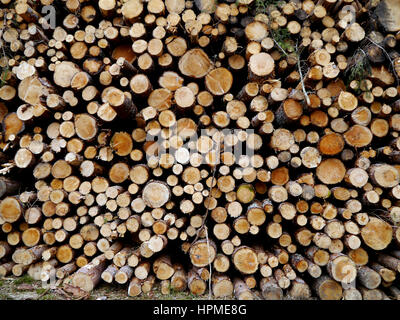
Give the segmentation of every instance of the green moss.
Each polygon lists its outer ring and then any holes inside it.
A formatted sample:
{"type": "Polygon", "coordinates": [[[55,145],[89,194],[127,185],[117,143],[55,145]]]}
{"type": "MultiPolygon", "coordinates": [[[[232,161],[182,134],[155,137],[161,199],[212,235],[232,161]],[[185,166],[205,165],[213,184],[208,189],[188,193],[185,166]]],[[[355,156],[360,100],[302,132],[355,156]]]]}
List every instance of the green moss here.
{"type": "Polygon", "coordinates": [[[9,72],[9,66],[7,65],[6,67],[2,68],[1,69],[0,86],[1,87],[5,84],[7,83],[7,79],[9,72]]]}
{"type": "Polygon", "coordinates": [[[58,297],[56,295],[52,294],[47,294],[43,296],[38,300],[58,300],[58,297]]]}
{"type": "Polygon", "coordinates": [[[45,293],[47,289],[41,288],[37,288],[36,291],[36,293],[40,295],[44,293],[44,291],[45,293]]]}
{"type": "Polygon", "coordinates": [[[278,0],[256,0],[255,2],[255,6],[256,14],[261,14],[259,13],[266,14],[268,11],[269,7],[274,6],[276,6],[282,1],[278,0]]]}
{"type": "Polygon", "coordinates": [[[25,284],[23,283],[30,284],[34,283],[34,279],[29,276],[29,275],[26,274],[22,276],[15,280],[14,283],[16,285],[25,284]]]}
{"type": "MultiPolygon", "coordinates": [[[[346,80],[349,85],[352,81],[357,81],[360,88],[362,82],[370,76],[372,71],[367,54],[360,48],[355,51],[354,55],[350,59],[349,66],[345,72],[346,80]]],[[[359,89],[355,91],[360,91],[359,89]]],[[[356,92],[359,93],[361,92],[356,92]]]]}
{"type": "Polygon", "coordinates": [[[284,50],[283,54],[294,52],[295,50],[294,43],[292,39],[291,40],[291,35],[287,28],[279,28],[276,30],[271,30],[271,36],[280,47],[281,51],[284,50]]]}
{"type": "MultiPolygon", "coordinates": [[[[172,292],[169,294],[160,296],[165,300],[194,300],[201,299],[201,296],[196,296],[190,293],[184,292],[172,292]]],[[[144,295],[143,297],[145,297],[144,295]]]]}

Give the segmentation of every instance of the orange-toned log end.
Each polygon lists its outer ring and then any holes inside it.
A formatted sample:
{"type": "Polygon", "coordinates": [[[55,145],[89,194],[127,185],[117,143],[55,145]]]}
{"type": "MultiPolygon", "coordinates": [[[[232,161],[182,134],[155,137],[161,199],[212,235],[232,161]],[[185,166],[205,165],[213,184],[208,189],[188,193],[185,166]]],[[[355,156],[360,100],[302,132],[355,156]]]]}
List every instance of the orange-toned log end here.
{"type": "MultiPolygon", "coordinates": [[[[26,78],[19,83],[18,88],[18,95],[21,100],[31,105],[37,106],[41,105],[41,97],[47,95],[53,91],[51,85],[43,79],[40,79],[36,76],[32,76],[26,78]]],[[[70,80],[68,85],[69,87],[70,80]]]]}
{"type": "Polygon", "coordinates": [[[213,263],[213,265],[216,271],[219,272],[225,272],[229,269],[230,265],[230,259],[226,256],[224,254],[218,253],[213,263]]]}
{"type": "Polygon", "coordinates": [[[162,111],[170,108],[172,103],[173,94],[169,89],[163,88],[159,88],[154,90],[150,93],[150,94],[148,98],[148,105],[154,108],[159,111],[162,111]]]}
{"type": "Polygon", "coordinates": [[[195,48],[197,49],[192,49],[186,52],[180,59],[178,65],[180,71],[183,75],[194,78],[201,78],[205,77],[212,67],[212,63],[209,58],[207,54],[201,49],[195,48]]]}
{"type": "Polygon", "coordinates": [[[22,236],[22,240],[25,245],[29,247],[30,247],[34,246],[38,244],[41,238],[41,233],[39,229],[37,228],[29,228],[23,232],[22,236]]]}
{"type": "Polygon", "coordinates": [[[266,218],[266,215],[262,207],[253,206],[253,207],[250,205],[247,212],[247,219],[251,225],[260,226],[265,222],[266,218]]]}
{"type": "Polygon", "coordinates": [[[381,138],[384,137],[388,134],[389,130],[389,124],[387,120],[383,119],[375,119],[371,122],[370,129],[374,136],[381,138]]]}
{"type": "Polygon", "coordinates": [[[96,136],[98,129],[97,125],[96,120],[95,118],[88,114],[79,114],[77,116],[76,114],[74,121],[76,134],[77,134],[80,139],[88,141],[91,140],[96,136]]]}
{"type": "Polygon", "coordinates": [[[361,229],[361,234],[362,238],[366,245],[375,250],[382,250],[386,248],[391,242],[393,237],[393,230],[391,226],[386,222],[378,218],[374,217],[370,217],[370,219],[366,226],[361,229]]]}
{"type": "Polygon", "coordinates": [[[328,114],[320,110],[315,110],[317,111],[312,112],[310,116],[310,120],[312,124],[318,127],[323,128],[327,126],[329,122],[329,119],[328,114]]]}
{"type": "Polygon", "coordinates": [[[176,270],[174,274],[171,278],[171,287],[174,291],[178,291],[178,292],[186,290],[187,286],[187,277],[186,273],[183,269],[180,268],[176,270]]]}
{"type": "Polygon", "coordinates": [[[129,133],[125,132],[118,132],[113,135],[110,144],[111,147],[117,155],[121,156],[125,156],[129,155],[132,150],[133,146],[132,138],[131,137],[129,133]]]}
{"type": "Polygon", "coordinates": [[[314,287],[317,294],[320,298],[322,300],[341,300],[343,291],[341,285],[327,276],[323,276],[316,280],[314,287]]]}
{"type": "Polygon", "coordinates": [[[230,90],[233,83],[233,77],[231,73],[228,69],[222,67],[211,70],[208,74],[207,73],[205,80],[205,84],[208,90],[209,91],[213,94],[217,96],[222,95],[226,93],[230,90]]]}
{"type": "Polygon", "coordinates": [[[115,163],[111,168],[109,172],[109,177],[112,182],[117,184],[123,182],[128,178],[130,170],[128,165],[126,163],[120,162],[119,163],[115,163]]]}
{"type": "Polygon", "coordinates": [[[274,169],[271,173],[271,183],[275,185],[282,185],[286,184],[289,180],[289,172],[287,168],[285,167],[279,167],[281,168],[274,169]]]}
{"type": "Polygon", "coordinates": [[[75,74],[79,72],[80,70],[76,64],[69,61],[64,61],[59,64],[56,65],[53,78],[55,84],[61,87],[65,88],[70,86],[71,85],[71,81],[75,74]]]}
{"type": "Polygon", "coordinates": [[[195,295],[200,295],[204,294],[205,291],[207,286],[205,281],[198,276],[195,272],[196,271],[190,271],[188,275],[188,287],[191,293],[195,295]]]}
{"type": "Polygon", "coordinates": [[[138,296],[142,293],[141,282],[138,278],[134,277],[133,277],[128,287],[128,295],[132,297],[138,296]]]}
{"type": "Polygon", "coordinates": [[[400,176],[399,172],[395,167],[388,164],[379,163],[381,164],[376,164],[372,165],[369,169],[369,175],[373,182],[381,187],[387,188],[391,188],[396,186],[399,184],[400,180],[400,176]]]}
{"type": "Polygon", "coordinates": [[[357,274],[357,270],[355,264],[348,256],[339,254],[336,258],[333,254],[331,257],[327,267],[328,271],[332,278],[339,282],[348,284],[355,280],[357,274]]]}
{"type": "Polygon", "coordinates": [[[321,162],[317,168],[316,173],[316,174],[320,181],[326,184],[336,184],[342,181],[346,173],[346,169],[342,161],[338,159],[332,158],[325,160],[321,162]]]}
{"type": "Polygon", "coordinates": [[[0,203],[0,216],[5,222],[12,223],[17,221],[21,216],[24,210],[20,202],[14,197],[5,197],[0,203]]]}
{"type": "Polygon", "coordinates": [[[125,100],[125,96],[122,90],[113,86],[109,86],[104,89],[101,94],[101,98],[103,103],[108,103],[113,107],[121,107],[123,104],[125,100]]]}
{"type": "Polygon", "coordinates": [[[181,87],[182,87],[184,80],[178,73],[171,71],[167,71],[162,74],[158,81],[161,87],[165,88],[169,90],[174,91],[181,87]]]}
{"type": "Polygon", "coordinates": [[[215,125],[220,128],[224,128],[228,126],[230,122],[229,114],[224,111],[219,111],[215,113],[214,113],[212,118],[215,125]]]}
{"type": "MultiPolygon", "coordinates": [[[[83,71],[76,73],[71,80],[71,88],[75,90],[81,90],[87,86],[90,83],[91,79],[88,73],[87,73],[83,71]]],[[[84,50],[83,53],[85,53],[84,50]]]]}
{"type": "Polygon", "coordinates": [[[336,133],[329,133],[321,138],[318,145],[318,148],[321,153],[325,155],[335,155],[339,153],[343,150],[344,146],[344,141],[341,135],[336,133]]]}
{"type": "Polygon", "coordinates": [[[233,284],[231,280],[228,276],[220,274],[213,276],[212,283],[212,290],[214,297],[218,298],[223,297],[228,297],[232,295],[233,291],[233,284]]]}
{"type": "MultiPolygon", "coordinates": [[[[295,235],[297,240],[301,245],[305,246],[309,246],[312,240],[313,236],[313,235],[310,230],[309,230],[306,228],[302,228],[298,230],[295,235]]],[[[321,253],[323,256],[323,252],[321,249],[321,253]]]]}
{"type": "Polygon", "coordinates": [[[369,260],[369,258],[368,254],[366,250],[362,248],[357,248],[359,249],[350,250],[348,254],[348,255],[354,262],[357,266],[362,266],[367,264],[369,260]]]}
{"type": "Polygon", "coordinates": [[[58,247],[56,255],[57,260],[61,262],[62,263],[67,263],[71,262],[74,256],[74,252],[72,248],[68,245],[63,245],[59,247],[58,247]]]}
{"type": "Polygon", "coordinates": [[[164,255],[154,261],[153,266],[153,271],[157,278],[157,279],[162,280],[166,280],[170,278],[171,278],[175,271],[175,270],[171,264],[170,258],[168,256],[164,255]]]}
{"type": "Polygon", "coordinates": [[[213,262],[216,256],[216,246],[214,242],[210,240],[208,243],[206,240],[200,240],[196,242],[190,247],[189,253],[192,264],[197,267],[204,267],[213,262]]]}
{"type": "Polygon", "coordinates": [[[70,165],[64,160],[57,160],[52,167],[51,172],[54,178],[59,179],[63,179],[71,175],[72,171],[72,169],[70,165]]]}
{"type": "Polygon", "coordinates": [[[192,119],[188,118],[182,118],[177,121],[177,132],[179,136],[185,139],[192,136],[196,133],[197,129],[197,125],[196,124],[192,119]]]}
{"type": "Polygon", "coordinates": [[[303,113],[303,108],[301,104],[297,101],[293,99],[286,99],[283,103],[282,109],[278,110],[278,111],[275,116],[276,120],[280,123],[284,123],[287,121],[294,121],[299,119],[303,113]]]}
{"type": "Polygon", "coordinates": [[[166,233],[168,229],[168,225],[165,221],[161,220],[157,220],[153,225],[152,228],[155,234],[159,234],[158,235],[166,233]]]}
{"type": "MultiPolygon", "coordinates": [[[[229,175],[225,176],[223,176],[218,178],[217,183],[219,190],[225,193],[227,193],[233,191],[235,187],[235,181],[233,177],[229,175]]],[[[189,171],[188,169],[187,171],[189,171]]]]}
{"type": "Polygon", "coordinates": [[[10,113],[4,117],[2,125],[4,134],[4,137],[5,141],[12,140],[14,140],[18,133],[19,133],[23,131],[25,127],[24,122],[19,119],[16,113],[10,113]]]}
{"type": "Polygon", "coordinates": [[[358,107],[352,112],[351,117],[353,121],[357,124],[362,125],[367,125],[370,123],[371,119],[371,112],[369,108],[365,107],[358,107]]]}
{"type": "Polygon", "coordinates": [[[149,168],[144,165],[140,164],[134,166],[130,169],[129,176],[132,182],[136,183],[137,184],[143,184],[148,181],[149,177],[149,168]]]}
{"type": "Polygon", "coordinates": [[[3,85],[0,89],[0,99],[4,100],[5,101],[9,101],[13,99],[16,95],[16,90],[13,86],[7,85],[3,85]]]}
{"type": "Polygon", "coordinates": [[[251,274],[255,273],[258,269],[258,261],[256,252],[251,248],[244,246],[243,246],[236,249],[232,256],[234,265],[237,270],[244,274],[251,274]]]}
{"type": "Polygon", "coordinates": [[[358,102],[357,97],[355,97],[352,93],[344,91],[342,91],[339,96],[338,100],[338,104],[341,109],[345,111],[352,111],[358,106],[358,102]]]}
{"type": "Polygon", "coordinates": [[[353,125],[349,130],[344,133],[344,138],[347,144],[348,144],[353,147],[359,148],[367,146],[371,143],[373,136],[369,128],[359,125],[353,125]]]}

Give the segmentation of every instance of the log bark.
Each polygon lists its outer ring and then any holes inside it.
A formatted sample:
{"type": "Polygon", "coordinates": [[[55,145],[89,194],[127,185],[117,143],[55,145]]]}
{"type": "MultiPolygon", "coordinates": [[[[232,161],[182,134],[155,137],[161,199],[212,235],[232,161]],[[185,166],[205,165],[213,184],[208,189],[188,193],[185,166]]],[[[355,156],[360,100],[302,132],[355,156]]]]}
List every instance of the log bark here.
{"type": "Polygon", "coordinates": [[[72,282],[73,285],[85,291],[89,292],[93,290],[97,285],[100,281],[102,272],[103,272],[106,266],[106,260],[104,255],[93,260],[88,264],[82,267],[73,275],[72,282]]]}

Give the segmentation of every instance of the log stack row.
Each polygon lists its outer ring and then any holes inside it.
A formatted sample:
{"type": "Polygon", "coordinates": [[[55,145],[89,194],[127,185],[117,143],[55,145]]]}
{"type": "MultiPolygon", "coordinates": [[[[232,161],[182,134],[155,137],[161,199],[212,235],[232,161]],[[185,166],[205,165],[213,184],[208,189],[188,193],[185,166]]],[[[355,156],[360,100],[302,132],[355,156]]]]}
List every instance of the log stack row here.
{"type": "Polygon", "coordinates": [[[1,58],[0,119],[1,123],[0,234],[0,277],[27,274],[42,282],[57,279],[90,292],[101,282],[125,285],[129,296],[148,293],[157,285],[164,295],[173,290],[202,295],[210,291],[214,297],[281,299],[379,300],[400,298],[400,183],[400,44],[400,4],[393,0],[314,0],[260,1],[110,0],[18,1],[1,0],[0,22],[1,58]],[[48,6],[55,8],[54,16],[42,14],[48,6]]]}

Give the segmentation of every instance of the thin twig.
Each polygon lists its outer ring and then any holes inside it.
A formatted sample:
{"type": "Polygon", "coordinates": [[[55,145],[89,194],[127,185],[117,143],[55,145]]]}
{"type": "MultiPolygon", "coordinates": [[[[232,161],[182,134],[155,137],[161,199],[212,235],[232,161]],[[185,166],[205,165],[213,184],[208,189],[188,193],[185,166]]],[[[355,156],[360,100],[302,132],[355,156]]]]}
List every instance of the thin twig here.
{"type": "MultiPolygon", "coordinates": [[[[209,206],[207,206],[206,212],[204,216],[203,215],[203,219],[201,227],[199,229],[195,238],[192,242],[192,244],[196,242],[198,240],[200,233],[205,226],[206,220],[208,216],[209,212],[209,206]]],[[[212,178],[209,189],[209,192],[208,199],[211,195],[211,193],[213,185],[215,179],[215,175],[217,168],[218,164],[217,162],[213,169],[212,174],[212,178]]],[[[218,150],[217,154],[219,154],[220,150],[220,146],[218,142],[218,150]]]]}
{"type": "Polygon", "coordinates": [[[310,99],[306,90],[305,87],[303,74],[301,68],[301,64],[300,55],[298,52],[298,44],[296,43],[297,61],[298,71],[300,76],[300,80],[302,88],[303,93],[305,97],[308,106],[309,104],[310,106],[310,99]]]}
{"type": "MultiPolygon", "coordinates": [[[[206,227],[206,223],[209,212],[209,206],[207,206],[205,216],[204,214],[202,224],[197,233],[195,238],[192,243],[192,245],[196,242],[200,235],[200,233],[204,228],[206,238],[208,254],[209,277],[208,281],[209,289],[209,299],[213,298],[212,297],[211,294],[212,290],[211,286],[212,278],[212,270],[210,258],[211,254],[209,241],[208,232],[208,228],[206,227]]],[[[217,172],[218,162],[214,166],[212,173],[212,177],[209,189],[209,192],[208,199],[211,195],[211,193],[215,178],[216,170],[217,172]]],[[[217,160],[218,161],[219,161],[220,157],[220,141],[218,141],[217,146],[217,153],[219,156],[217,160]]]]}
{"type": "Polygon", "coordinates": [[[300,80],[302,88],[303,93],[305,97],[308,106],[310,103],[310,99],[307,92],[305,88],[303,75],[301,69],[300,60],[299,58],[297,62],[299,74],[300,76],[300,80]]]}
{"type": "Polygon", "coordinates": [[[35,300],[39,300],[40,299],[47,294],[50,290],[50,288],[48,288],[43,292],[39,295],[39,296],[34,299],[35,300]]]}
{"type": "Polygon", "coordinates": [[[288,56],[288,54],[279,44],[273,37],[272,38],[274,42],[278,47],[284,54],[286,56],[288,56]]]}
{"type": "MultiPolygon", "coordinates": [[[[310,103],[310,99],[307,92],[305,87],[303,74],[301,68],[301,64],[300,55],[298,52],[298,45],[296,44],[297,61],[298,71],[300,76],[300,80],[302,88],[303,93],[305,97],[306,101],[309,106],[310,103]]],[[[288,56],[288,54],[274,38],[273,36],[272,38],[275,44],[282,52],[287,58],[288,56]]]]}
{"type": "Polygon", "coordinates": [[[211,255],[209,241],[208,232],[208,228],[205,228],[206,239],[207,243],[208,255],[209,264],[208,262],[209,268],[209,277],[208,281],[209,289],[209,298],[211,301],[212,295],[211,296],[212,289],[211,283],[212,281],[212,270],[210,258],[211,255]]]}

